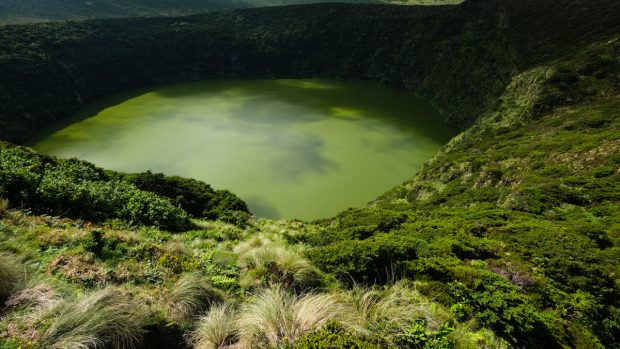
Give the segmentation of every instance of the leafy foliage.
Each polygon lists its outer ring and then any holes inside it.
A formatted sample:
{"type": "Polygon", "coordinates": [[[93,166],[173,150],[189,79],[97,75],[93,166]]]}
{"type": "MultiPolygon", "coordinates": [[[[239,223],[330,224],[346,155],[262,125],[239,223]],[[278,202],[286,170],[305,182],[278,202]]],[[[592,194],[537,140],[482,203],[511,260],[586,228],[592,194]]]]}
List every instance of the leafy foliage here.
{"type": "Polygon", "coordinates": [[[184,211],[172,205],[169,201],[154,194],[139,190],[129,183],[114,180],[108,181],[101,171],[90,164],[75,160],[58,160],[42,156],[22,148],[3,145],[0,149],[0,193],[9,199],[12,203],[22,205],[43,213],[62,215],[98,221],[115,218],[120,218],[134,224],[153,225],[175,231],[186,230],[189,226],[189,219],[184,211]]]}
{"type": "Polygon", "coordinates": [[[294,345],[294,349],[320,349],[324,348],[343,349],[376,349],[393,348],[386,344],[382,339],[375,336],[367,336],[350,332],[336,322],[329,322],[319,330],[307,334],[301,337],[294,345]]]}
{"type": "MultiPolygon", "coordinates": [[[[124,175],[121,175],[121,178],[136,186],[138,189],[156,194],[169,199],[175,204],[185,210],[186,212],[195,217],[211,219],[215,220],[220,219],[226,221],[233,220],[229,217],[236,214],[241,215],[249,213],[246,203],[235,195],[225,190],[214,191],[210,185],[198,180],[174,176],[166,176],[162,174],[154,174],[149,171],[144,173],[124,175]]],[[[243,225],[241,222],[233,222],[236,223],[243,225]]]]}

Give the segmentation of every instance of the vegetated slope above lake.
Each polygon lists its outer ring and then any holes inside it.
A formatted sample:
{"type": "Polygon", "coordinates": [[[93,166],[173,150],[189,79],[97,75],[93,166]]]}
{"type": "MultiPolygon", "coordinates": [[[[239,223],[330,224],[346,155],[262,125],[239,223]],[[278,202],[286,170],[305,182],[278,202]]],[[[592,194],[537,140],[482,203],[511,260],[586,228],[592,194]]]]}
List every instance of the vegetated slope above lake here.
{"type": "MultiPolygon", "coordinates": [[[[166,0],[162,1],[148,0],[108,0],[104,1],[56,0],[39,1],[35,0],[5,0],[0,3],[0,24],[9,24],[34,22],[117,17],[162,16],[177,16],[224,9],[295,5],[328,2],[334,2],[329,0],[166,0]]],[[[342,3],[383,3],[409,5],[435,5],[458,4],[463,0],[341,0],[342,3]]]]}
{"type": "MultiPolygon", "coordinates": [[[[130,320],[137,304],[150,304],[149,323],[126,321],[150,332],[143,344],[151,338],[180,338],[181,328],[199,328],[193,335],[199,345],[214,343],[208,334],[213,324],[225,325],[232,342],[314,348],[339,338],[348,345],[369,348],[454,347],[615,348],[620,341],[619,235],[620,227],[620,125],[620,24],[615,20],[620,4],[615,1],[468,1],[461,7],[438,13],[420,12],[415,8],[320,6],[230,12],[178,19],[99,21],[67,25],[13,26],[1,30],[4,51],[0,71],[9,78],[2,82],[4,137],[22,138],[19,132],[49,124],[85,101],[122,88],[156,82],[155,68],[161,68],[164,82],[192,77],[303,76],[360,78],[407,88],[430,98],[448,118],[466,130],[445,147],[415,178],[385,194],[370,207],[348,211],[314,224],[252,220],[239,222],[246,230],[212,222],[196,222],[196,231],[175,235],[153,229],[130,228],[117,221],[101,227],[2,210],[0,249],[21,255],[36,275],[45,275],[56,289],[74,290],[109,284],[124,285],[137,300],[103,304],[96,314],[105,314],[119,305],[130,320]],[[302,329],[285,327],[269,338],[259,326],[268,323],[260,305],[271,304],[297,320],[299,304],[319,304],[339,311],[321,312],[324,316],[302,329]],[[219,296],[200,279],[191,283],[191,272],[199,272],[214,288],[228,293],[228,308],[213,307],[201,321],[194,320],[219,296]],[[126,37],[114,40],[115,52],[101,38],[113,39],[113,28],[131,28],[126,37]],[[370,291],[348,286],[352,283],[381,286],[397,278],[405,281],[370,291]],[[236,23],[240,30],[219,35],[215,28],[236,23]],[[291,295],[320,290],[320,301],[291,295]],[[148,40],[148,33],[161,35],[165,47],[148,40]],[[340,310],[365,320],[351,324],[340,310]],[[341,281],[338,291],[328,291],[335,278],[341,281]],[[285,19],[280,27],[267,19],[285,19]],[[171,38],[192,46],[185,50],[171,38]],[[285,336],[297,329],[300,337],[285,336]],[[63,42],[70,32],[77,37],[63,42]],[[362,314],[352,309],[370,310],[362,314]]],[[[72,296],[66,296],[38,322],[22,314],[38,314],[46,306],[35,302],[5,310],[0,327],[12,329],[5,341],[15,348],[34,339],[55,344],[67,337],[57,336],[60,321],[53,314],[76,314],[72,296]]],[[[0,291],[0,296],[42,294],[41,287],[18,293],[13,280],[0,291]]],[[[84,296],[78,304],[99,304],[92,299],[108,299],[97,293],[84,296]]],[[[120,340],[104,331],[89,332],[95,339],[120,340]]],[[[118,288],[108,288],[106,294],[119,295],[118,288]]],[[[73,326],[71,334],[85,328],[73,326]]]]}
{"type": "Polygon", "coordinates": [[[569,54],[576,47],[619,31],[615,15],[620,4],[609,0],[586,1],[568,0],[539,3],[527,1],[469,1],[458,7],[446,7],[327,4],[224,11],[179,18],[126,19],[10,26],[0,27],[0,137],[14,141],[24,141],[37,130],[77,111],[83,103],[123,90],[170,82],[224,78],[284,78],[307,77],[369,80],[416,92],[436,106],[448,122],[461,127],[471,125],[481,113],[492,108],[513,75],[543,61],[569,54]],[[569,19],[570,26],[556,20],[557,16],[569,19]]]}

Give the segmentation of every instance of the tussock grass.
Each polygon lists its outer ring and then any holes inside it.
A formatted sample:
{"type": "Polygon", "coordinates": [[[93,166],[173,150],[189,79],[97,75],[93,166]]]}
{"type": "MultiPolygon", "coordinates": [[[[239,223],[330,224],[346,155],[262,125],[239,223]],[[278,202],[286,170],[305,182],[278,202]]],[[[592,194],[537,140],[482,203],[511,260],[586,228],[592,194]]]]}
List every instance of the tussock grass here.
{"type": "Polygon", "coordinates": [[[130,297],[124,292],[116,288],[107,288],[84,296],[76,301],[66,300],[58,304],[45,314],[42,319],[42,327],[49,326],[42,334],[40,340],[41,347],[49,349],[82,349],[111,348],[118,349],[133,348],[140,340],[144,333],[143,326],[145,322],[144,309],[131,301],[130,297]]]}
{"type": "Polygon", "coordinates": [[[239,242],[234,248],[234,252],[240,255],[244,255],[254,249],[265,246],[276,244],[273,240],[273,236],[269,237],[265,234],[259,233],[246,240],[239,242]]]}
{"type": "Polygon", "coordinates": [[[298,253],[284,247],[272,244],[269,244],[250,249],[240,256],[238,263],[243,272],[241,280],[241,285],[246,288],[261,286],[265,284],[269,286],[281,286],[287,289],[294,289],[298,291],[306,291],[320,287],[324,282],[324,275],[306,259],[298,253]]]}
{"type": "Polygon", "coordinates": [[[234,225],[220,221],[192,220],[192,221],[197,228],[201,230],[205,233],[203,237],[209,237],[219,241],[236,241],[240,240],[246,236],[244,230],[234,225]]]}
{"type": "Polygon", "coordinates": [[[191,338],[195,349],[219,349],[227,347],[237,342],[236,315],[235,311],[229,305],[223,304],[211,308],[207,314],[200,318],[196,329],[192,334],[191,338]]]}
{"type": "Polygon", "coordinates": [[[222,294],[210,286],[206,278],[198,273],[188,273],[181,276],[170,289],[166,296],[167,307],[170,315],[173,319],[181,321],[186,320],[190,320],[198,316],[199,313],[207,309],[214,304],[222,301],[222,294]]]}
{"type": "Polygon", "coordinates": [[[319,328],[330,320],[337,319],[345,324],[348,312],[345,306],[338,302],[335,296],[328,294],[310,294],[297,296],[281,288],[270,288],[264,290],[241,307],[237,323],[241,347],[256,347],[265,348],[278,347],[282,345],[291,345],[305,333],[319,328]]]}
{"type": "Polygon", "coordinates": [[[412,322],[418,319],[425,321],[429,330],[436,330],[452,316],[446,311],[438,307],[427,299],[416,290],[410,287],[403,282],[398,282],[385,289],[380,290],[357,287],[344,294],[345,301],[350,303],[355,310],[361,325],[368,331],[372,333],[379,333],[385,336],[392,335],[404,332],[412,322]]]}
{"type": "Polygon", "coordinates": [[[9,207],[9,203],[7,199],[0,198],[0,219],[5,217],[8,213],[9,207]]]}
{"type": "Polygon", "coordinates": [[[0,308],[6,299],[17,289],[18,283],[20,279],[20,275],[19,270],[16,265],[12,258],[4,254],[0,254],[0,308]]]}

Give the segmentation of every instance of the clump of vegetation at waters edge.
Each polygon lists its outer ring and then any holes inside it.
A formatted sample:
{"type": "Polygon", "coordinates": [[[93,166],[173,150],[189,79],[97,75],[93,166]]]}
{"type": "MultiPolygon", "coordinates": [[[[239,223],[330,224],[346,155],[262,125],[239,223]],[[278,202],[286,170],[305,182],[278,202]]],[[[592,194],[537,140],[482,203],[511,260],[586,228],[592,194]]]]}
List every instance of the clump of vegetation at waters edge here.
{"type": "Polygon", "coordinates": [[[37,154],[25,148],[2,144],[0,148],[0,195],[9,199],[10,203],[31,209],[37,213],[60,215],[95,221],[104,221],[110,219],[122,219],[134,224],[157,226],[172,231],[185,231],[191,228],[189,216],[185,208],[195,216],[227,220],[231,213],[245,215],[244,220],[234,222],[242,225],[250,217],[246,204],[236,196],[226,191],[214,191],[204,182],[176,177],[147,174],[128,175],[111,172],[105,173],[91,164],[83,161],[57,159],[37,154]],[[203,206],[204,210],[196,209],[203,206]]]}

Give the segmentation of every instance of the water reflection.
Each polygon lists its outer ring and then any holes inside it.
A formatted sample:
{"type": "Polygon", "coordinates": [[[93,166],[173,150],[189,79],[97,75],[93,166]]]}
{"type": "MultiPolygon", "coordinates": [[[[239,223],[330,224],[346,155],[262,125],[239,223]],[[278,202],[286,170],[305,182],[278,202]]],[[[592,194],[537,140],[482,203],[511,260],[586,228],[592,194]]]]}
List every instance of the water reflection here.
{"type": "Polygon", "coordinates": [[[112,96],[87,107],[72,119],[42,132],[32,143],[37,150],[61,156],[76,156],[93,162],[103,167],[124,171],[154,171],[199,178],[218,188],[226,188],[242,196],[256,214],[263,216],[310,219],[328,216],[348,207],[362,205],[413,175],[456,131],[442,122],[438,114],[425,102],[405,92],[358,83],[316,80],[251,80],[247,81],[212,81],[177,84],[112,96]]]}

